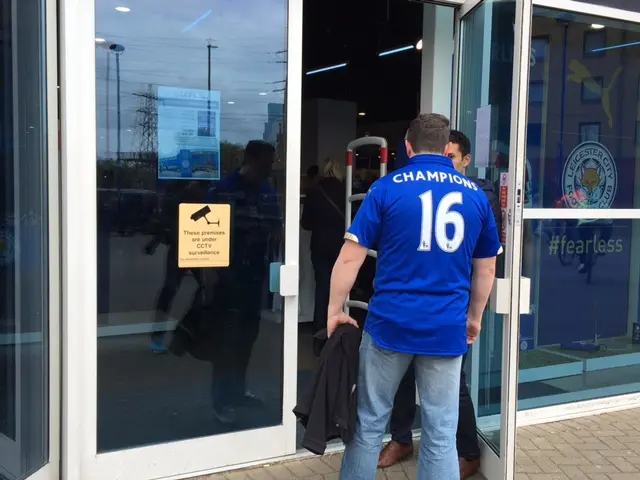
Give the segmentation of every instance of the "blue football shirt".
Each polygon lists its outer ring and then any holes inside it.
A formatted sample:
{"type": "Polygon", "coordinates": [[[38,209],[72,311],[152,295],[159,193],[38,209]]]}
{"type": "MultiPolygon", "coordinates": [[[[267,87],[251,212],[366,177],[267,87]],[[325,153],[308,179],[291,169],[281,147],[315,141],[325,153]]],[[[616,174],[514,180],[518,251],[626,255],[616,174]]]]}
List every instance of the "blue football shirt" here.
{"type": "MultiPolygon", "coordinates": [[[[232,211],[231,264],[228,270],[239,267],[247,267],[260,278],[264,275],[267,268],[267,259],[273,232],[282,225],[282,215],[280,210],[276,191],[268,182],[264,181],[257,185],[248,184],[238,169],[228,176],[214,183],[208,191],[205,199],[206,203],[216,203],[231,204],[232,211]]],[[[225,275],[225,269],[221,269],[220,275],[225,275]]]]}
{"type": "Polygon", "coordinates": [[[485,194],[474,182],[455,170],[450,159],[439,155],[420,155],[411,158],[406,166],[380,179],[372,186],[345,237],[368,248],[378,250],[377,268],[374,285],[374,294],[370,302],[365,328],[380,348],[409,354],[441,356],[460,356],[467,352],[466,325],[471,283],[472,259],[494,257],[500,253],[501,247],[493,214],[485,194]]]}

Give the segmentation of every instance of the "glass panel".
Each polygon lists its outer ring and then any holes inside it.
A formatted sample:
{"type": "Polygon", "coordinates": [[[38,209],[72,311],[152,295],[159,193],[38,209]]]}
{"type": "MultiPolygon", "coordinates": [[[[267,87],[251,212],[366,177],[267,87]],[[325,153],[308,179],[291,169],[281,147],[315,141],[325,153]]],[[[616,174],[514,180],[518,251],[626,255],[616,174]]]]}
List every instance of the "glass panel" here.
{"type": "Polygon", "coordinates": [[[284,146],[285,142],[284,110],[287,60],[286,0],[244,0],[212,4],[209,0],[139,1],[115,9],[112,1],[96,0],[96,46],[98,181],[98,451],[107,451],[277,425],[282,423],[283,323],[281,301],[268,291],[270,264],[281,259],[285,176],[284,146]],[[179,204],[207,204],[211,212],[187,205],[180,214],[187,226],[178,227],[179,204]],[[225,244],[230,238],[230,259],[225,262],[225,244]],[[218,205],[230,205],[230,220],[218,205]]]}
{"type": "Polygon", "coordinates": [[[613,220],[602,218],[595,220],[525,220],[526,230],[534,233],[525,242],[525,249],[531,248],[536,267],[532,280],[533,315],[525,316],[532,326],[533,341],[521,346],[519,369],[519,408],[525,409],[635,392],[640,391],[640,220],[613,220]]]}
{"type": "Polygon", "coordinates": [[[636,0],[578,0],[579,2],[584,3],[595,5],[608,7],[632,11],[640,12],[640,6],[636,0]]]}
{"type": "Polygon", "coordinates": [[[527,157],[529,164],[533,203],[526,205],[541,208],[639,208],[640,162],[636,139],[636,125],[640,103],[637,65],[640,61],[640,25],[537,8],[534,11],[532,34],[535,39],[546,38],[548,51],[545,58],[537,58],[531,69],[531,84],[545,84],[544,97],[539,102],[530,102],[528,113],[529,126],[540,125],[540,134],[528,139],[527,157]]]}
{"type": "MultiPolygon", "coordinates": [[[[459,129],[471,139],[472,151],[472,163],[467,172],[469,176],[480,178],[484,185],[483,189],[498,197],[506,208],[506,178],[509,166],[513,61],[515,2],[488,1],[483,3],[463,20],[459,93],[459,129]]],[[[479,431],[483,434],[495,450],[499,450],[499,438],[502,360],[502,317],[487,310],[484,314],[482,335],[471,351],[471,367],[467,369],[471,393],[477,409],[479,431]]],[[[498,276],[504,275],[504,255],[498,258],[498,276]]],[[[544,49],[540,48],[532,57],[532,61],[545,55],[544,49]]],[[[502,234],[504,244],[504,228],[502,234]]]]}
{"type": "Polygon", "coordinates": [[[48,313],[47,286],[48,282],[47,203],[47,126],[46,122],[44,0],[27,0],[19,2],[3,2],[0,7],[0,27],[3,39],[0,49],[1,86],[2,98],[0,105],[0,179],[0,212],[2,219],[0,225],[0,478],[22,478],[44,465],[48,458],[48,313]]]}

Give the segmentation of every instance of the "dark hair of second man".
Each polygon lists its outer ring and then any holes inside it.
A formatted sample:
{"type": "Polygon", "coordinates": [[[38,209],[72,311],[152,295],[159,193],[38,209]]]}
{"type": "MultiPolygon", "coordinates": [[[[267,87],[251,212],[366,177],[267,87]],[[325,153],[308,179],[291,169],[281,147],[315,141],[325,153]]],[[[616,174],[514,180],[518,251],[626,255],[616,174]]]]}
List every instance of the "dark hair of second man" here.
{"type": "Polygon", "coordinates": [[[460,152],[463,157],[471,153],[471,146],[469,138],[461,132],[457,130],[450,130],[450,136],[449,141],[454,144],[458,145],[460,152]]]}
{"type": "Polygon", "coordinates": [[[445,116],[432,113],[420,115],[411,122],[407,135],[407,140],[411,146],[414,154],[430,153],[435,154],[443,154],[446,146],[449,142],[450,132],[450,122],[445,116]]]}
{"type": "Polygon", "coordinates": [[[245,150],[245,164],[249,161],[254,160],[262,162],[265,161],[269,162],[273,162],[273,157],[276,151],[275,147],[271,144],[265,141],[261,140],[252,140],[247,143],[245,150]]]}

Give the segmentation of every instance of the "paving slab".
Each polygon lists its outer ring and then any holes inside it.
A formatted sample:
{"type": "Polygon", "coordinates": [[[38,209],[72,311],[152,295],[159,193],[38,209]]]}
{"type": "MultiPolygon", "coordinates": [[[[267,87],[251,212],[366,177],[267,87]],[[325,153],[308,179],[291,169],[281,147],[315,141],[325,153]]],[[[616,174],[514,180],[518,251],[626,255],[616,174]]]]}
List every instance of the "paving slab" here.
{"type": "MultiPolygon", "coordinates": [[[[629,409],[616,412],[558,422],[519,428],[517,437],[516,480],[640,480],[640,409],[629,409]]],[[[233,480],[237,479],[268,480],[302,479],[309,480],[337,480],[342,453],[335,453],[319,457],[315,457],[198,478],[196,480],[233,480]]],[[[390,468],[378,471],[377,480],[412,480],[416,478],[416,456],[390,468]]],[[[485,480],[482,475],[476,475],[472,480],[485,480]]]]}

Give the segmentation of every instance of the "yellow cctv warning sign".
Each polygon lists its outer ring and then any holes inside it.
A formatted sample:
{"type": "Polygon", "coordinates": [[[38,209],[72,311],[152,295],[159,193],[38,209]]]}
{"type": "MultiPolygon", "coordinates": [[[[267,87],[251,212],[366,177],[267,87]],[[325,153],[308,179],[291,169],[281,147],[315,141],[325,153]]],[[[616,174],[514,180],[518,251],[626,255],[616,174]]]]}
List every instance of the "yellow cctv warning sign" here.
{"type": "Polygon", "coordinates": [[[178,268],[228,267],[230,260],[231,208],[229,204],[200,204],[184,203],[179,205],[178,240],[178,268]]]}

